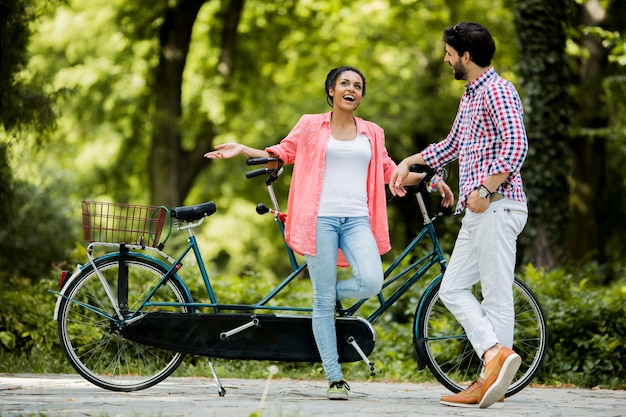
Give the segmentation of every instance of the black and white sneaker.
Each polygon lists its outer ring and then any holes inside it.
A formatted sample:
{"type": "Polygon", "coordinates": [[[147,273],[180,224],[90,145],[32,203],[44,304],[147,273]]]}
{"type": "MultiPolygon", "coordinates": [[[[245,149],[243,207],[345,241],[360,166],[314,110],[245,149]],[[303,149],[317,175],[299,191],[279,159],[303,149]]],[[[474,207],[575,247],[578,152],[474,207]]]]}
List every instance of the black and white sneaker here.
{"type": "Polygon", "coordinates": [[[332,400],[348,400],[348,391],[350,388],[346,381],[341,380],[337,381],[331,382],[329,387],[327,391],[327,397],[332,400]]]}

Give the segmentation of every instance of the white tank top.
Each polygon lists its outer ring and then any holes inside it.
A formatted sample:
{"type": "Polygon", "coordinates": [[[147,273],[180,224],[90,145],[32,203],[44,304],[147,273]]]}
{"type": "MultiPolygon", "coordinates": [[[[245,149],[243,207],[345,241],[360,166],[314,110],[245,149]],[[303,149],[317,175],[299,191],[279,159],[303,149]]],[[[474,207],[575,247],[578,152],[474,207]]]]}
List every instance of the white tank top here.
{"type": "Polygon", "coordinates": [[[337,140],[331,136],[327,148],[323,182],[318,216],[349,217],[355,217],[368,216],[367,195],[367,182],[368,168],[371,157],[371,149],[369,141],[365,135],[358,133],[354,140],[347,141],[337,140]]]}

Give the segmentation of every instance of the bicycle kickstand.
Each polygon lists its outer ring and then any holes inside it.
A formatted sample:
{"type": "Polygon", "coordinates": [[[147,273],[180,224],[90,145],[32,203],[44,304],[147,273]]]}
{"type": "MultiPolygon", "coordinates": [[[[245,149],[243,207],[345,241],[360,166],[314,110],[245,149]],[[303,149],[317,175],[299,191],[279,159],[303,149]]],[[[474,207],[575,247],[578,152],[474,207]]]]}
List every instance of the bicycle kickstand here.
{"type": "Polygon", "coordinates": [[[348,343],[352,345],[362,359],[364,363],[368,366],[370,371],[370,375],[372,376],[376,375],[375,369],[374,362],[371,362],[367,356],[364,353],[358,344],[353,336],[349,336],[347,340],[348,343]]]}
{"type": "Polygon", "coordinates": [[[217,374],[211,358],[209,357],[208,359],[210,368],[212,372],[218,389],[218,393],[220,397],[226,396],[225,395],[226,391],[219,378],[217,374]]]}

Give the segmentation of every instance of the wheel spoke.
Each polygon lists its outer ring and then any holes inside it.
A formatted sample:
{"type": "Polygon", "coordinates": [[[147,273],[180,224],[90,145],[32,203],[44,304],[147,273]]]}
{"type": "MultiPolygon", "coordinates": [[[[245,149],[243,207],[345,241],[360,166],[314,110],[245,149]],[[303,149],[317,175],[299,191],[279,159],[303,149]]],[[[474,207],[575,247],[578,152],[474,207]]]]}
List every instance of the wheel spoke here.
{"type": "MultiPolygon", "coordinates": [[[[459,392],[470,382],[478,378],[482,367],[482,362],[476,355],[463,330],[454,317],[445,307],[438,296],[439,285],[429,295],[422,300],[416,312],[415,325],[415,337],[419,340],[425,340],[424,350],[427,366],[439,381],[454,392],[459,392]],[[417,312],[421,312],[421,316],[417,317],[417,312]]],[[[515,320],[514,348],[522,358],[522,364],[506,396],[513,395],[529,384],[538,371],[545,355],[547,344],[547,328],[544,313],[535,296],[525,284],[516,278],[514,286],[515,320]]],[[[474,293],[480,301],[480,289],[478,285],[474,293]]]]}
{"type": "MultiPolygon", "coordinates": [[[[116,391],[132,391],[149,387],[159,382],[171,374],[178,366],[183,358],[182,354],[148,346],[125,339],[120,334],[118,325],[123,325],[105,317],[95,311],[105,312],[111,317],[115,317],[115,310],[109,300],[95,271],[89,265],[65,292],[68,299],[62,300],[59,312],[59,335],[64,352],[72,365],[81,375],[91,382],[101,387],[116,391]]],[[[160,264],[126,254],[129,287],[128,294],[129,315],[133,313],[143,302],[146,297],[166,272],[160,264]]],[[[190,302],[184,287],[177,280],[169,280],[154,294],[153,301],[170,302],[190,302]]],[[[113,292],[117,295],[117,282],[119,263],[118,258],[111,258],[96,260],[97,267],[113,292]]],[[[156,307],[152,306],[144,312],[165,310],[170,311],[189,312],[188,308],[156,307]]]]}

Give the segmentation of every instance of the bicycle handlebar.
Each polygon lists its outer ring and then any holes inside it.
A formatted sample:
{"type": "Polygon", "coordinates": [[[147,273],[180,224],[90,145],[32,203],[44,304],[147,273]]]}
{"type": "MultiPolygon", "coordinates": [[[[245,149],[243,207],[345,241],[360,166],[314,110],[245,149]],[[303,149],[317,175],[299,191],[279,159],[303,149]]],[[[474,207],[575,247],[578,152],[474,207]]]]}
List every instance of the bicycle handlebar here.
{"type": "MultiPolygon", "coordinates": [[[[417,194],[426,191],[426,185],[432,178],[436,173],[433,169],[426,165],[413,164],[409,168],[410,172],[424,173],[425,175],[414,185],[404,187],[408,191],[413,191],[417,194]]],[[[440,203],[436,215],[439,216],[450,216],[452,213],[452,206],[444,207],[440,203]]]]}
{"type": "Polygon", "coordinates": [[[424,174],[420,180],[416,184],[412,185],[405,186],[406,191],[413,191],[418,192],[426,190],[426,185],[436,173],[433,169],[426,165],[422,165],[414,164],[409,167],[410,172],[422,173],[424,174]]]}
{"type": "Polygon", "coordinates": [[[254,158],[251,158],[247,159],[246,164],[249,165],[255,165],[266,164],[272,162],[279,162],[281,166],[282,165],[282,161],[278,158],[272,157],[258,157],[254,158]]]}
{"type": "Polygon", "coordinates": [[[412,172],[422,173],[427,174],[422,178],[422,182],[426,177],[429,180],[435,175],[435,171],[427,165],[414,164],[409,167],[409,171],[412,172]]]}
{"type": "Polygon", "coordinates": [[[268,174],[269,174],[271,170],[268,168],[260,168],[255,170],[247,172],[246,173],[245,175],[247,179],[253,178],[261,175],[268,174]]]}
{"type": "Polygon", "coordinates": [[[266,180],[266,184],[269,185],[277,180],[278,176],[282,173],[283,162],[281,159],[274,157],[259,157],[255,158],[251,158],[247,159],[246,164],[249,165],[258,165],[272,163],[276,163],[276,167],[272,168],[266,167],[257,169],[252,171],[246,172],[246,178],[248,179],[256,177],[263,175],[268,175],[266,180]]]}

